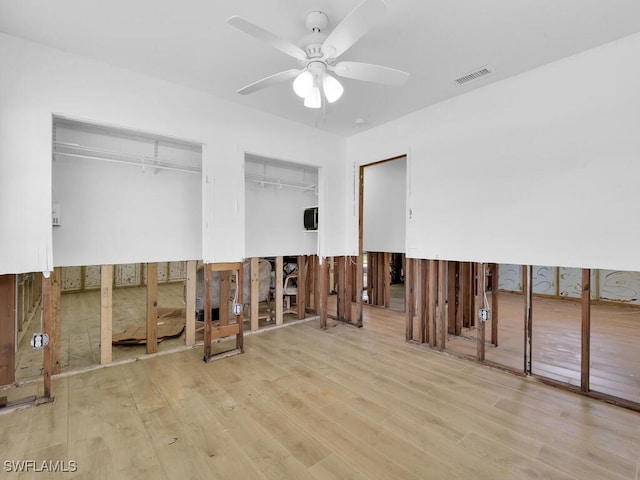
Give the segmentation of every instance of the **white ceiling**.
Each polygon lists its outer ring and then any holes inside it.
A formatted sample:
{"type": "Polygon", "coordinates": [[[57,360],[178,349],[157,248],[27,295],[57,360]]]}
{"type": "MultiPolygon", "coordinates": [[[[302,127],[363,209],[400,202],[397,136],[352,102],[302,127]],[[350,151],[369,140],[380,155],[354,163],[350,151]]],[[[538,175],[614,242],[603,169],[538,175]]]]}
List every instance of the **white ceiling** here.
{"type": "Polygon", "coordinates": [[[323,112],[304,108],[288,82],[244,97],[235,93],[237,89],[271,74],[297,66],[296,61],[224,23],[229,16],[239,15],[294,43],[305,35],[304,19],[307,11],[322,10],[329,16],[329,30],[344,18],[361,0],[240,0],[232,2],[217,0],[0,0],[0,31],[207,92],[223,98],[344,136],[350,135],[451,97],[593,47],[640,31],[640,0],[386,0],[389,10],[386,18],[339,58],[383,65],[407,71],[412,75],[406,86],[400,88],[342,79],[346,94],[323,112]],[[460,87],[453,83],[454,78],[485,65],[493,67],[494,75],[460,87]],[[355,126],[356,118],[366,119],[366,126],[355,126]]]}

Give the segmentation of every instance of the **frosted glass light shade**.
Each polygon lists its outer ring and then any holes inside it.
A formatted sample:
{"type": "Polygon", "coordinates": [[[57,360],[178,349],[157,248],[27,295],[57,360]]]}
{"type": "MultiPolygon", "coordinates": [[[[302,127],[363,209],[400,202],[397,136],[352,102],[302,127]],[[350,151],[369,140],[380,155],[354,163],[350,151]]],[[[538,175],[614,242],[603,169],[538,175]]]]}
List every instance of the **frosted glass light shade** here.
{"type": "Polygon", "coordinates": [[[299,97],[304,98],[308,97],[312,91],[313,85],[313,75],[307,70],[306,70],[297,76],[293,83],[293,87],[294,91],[299,97]]]}
{"type": "Polygon", "coordinates": [[[323,88],[326,98],[329,103],[333,103],[339,99],[343,95],[344,89],[338,80],[333,77],[329,75],[326,75],[323,80],[323,88]]]}
{"type": "Polygon", "coordinates": [[[304,106],[308,108],[321,108],[321,96],[319,87],[312,87],[311,92],[305,99],[304,106]]]}

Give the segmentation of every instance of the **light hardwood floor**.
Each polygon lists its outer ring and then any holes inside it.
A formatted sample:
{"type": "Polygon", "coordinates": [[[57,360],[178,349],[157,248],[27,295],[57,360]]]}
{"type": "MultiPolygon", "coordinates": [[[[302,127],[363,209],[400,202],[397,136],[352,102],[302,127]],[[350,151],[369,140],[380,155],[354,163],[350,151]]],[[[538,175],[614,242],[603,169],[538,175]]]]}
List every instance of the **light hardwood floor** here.
{"type": "MultiPolygon", "coordinates": [[[[202,362],[202,347],[53,380],[56,402],[0,416],[0,449],[2,460],[75,460],[79,470],[67,478],[140,478],[403,479],[639,479],[640,445],[640,414],[403,342],[404,315],[366,306],[364,329],[339,324],[322,332],[316,320],[245,337],[246,353],[207,364],[202,362]]],[[[2,392],[11,398],[41,389],[40,383],[2,392]]],[[[16,478],[47,478],[41,473],[16,478]]]]}
{"type": "MultiPolygon", "coordinates": [[[[635,306],[601,303],[591,305],[591,369],[590,382],[592,390],[640,403],[640,308],[635,306]]],[[[533,373],[548,378],[576,386],[580,386],[581,350],[581,306],[579,302],[563,299],[533,297],[533,373]]],[[[500,292],[499,297],[499,347],[486,347],[486,359],[514,369],[523,370],[524,328],[524,300],[522,295],[500,292]]],[[[465,332],[468,340],[449,336],[448,349],[453,352],[471,355],[476,355],[475,330],[465,332]]],[[[487,333],[491,327],[490,321],[487,325],[487,333]]]]}

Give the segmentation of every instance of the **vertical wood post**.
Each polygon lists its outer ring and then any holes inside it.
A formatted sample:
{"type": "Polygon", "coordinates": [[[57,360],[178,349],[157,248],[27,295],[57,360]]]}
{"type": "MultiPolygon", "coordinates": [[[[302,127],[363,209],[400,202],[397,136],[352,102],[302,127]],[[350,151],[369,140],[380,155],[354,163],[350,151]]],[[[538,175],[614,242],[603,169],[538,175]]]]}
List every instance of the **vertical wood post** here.
{"type": "Polygon", "coordinates": [[[7,385],[15,382],[15,340],[16,282],[16,275],[11,274],[0,275],[0,385],[7,385]]]}
{"type": "Polygon", "coordinates": [[[496,348],[498,345],[498,336],[499,314],[499,265],[494,262],[491,266],[492,273],[491,280],[491,342],[496,348]]]}
{"type": "Polygon", "coordinates": [[[258,330],[259,326],[259,259],[256,257],[250,259],[250,329],[253,331],[258,330]]]}
{"type": "Polygon", "coordinates": [[[306,302],[307,282],[307,275],[306,256],[300,255],[297,259],[298,278],[297,279],[297,298],[296,298],[298,314],[298,319],[304,319],[306,316],[306,308],[307,300],[306,302]]]}
{"type": "Polygon", "coordinates": [[[359,254],[356,258],[355,288],[356,302],[356,325],[360,328],[363,324],[363,278],[364,272],[363,255],[361,249],[359,249],[359,254]]]}
{"type": "Polygon", "coordinates": [[[342,321],[346,321],[346,307],[345,282],[345,256],[338,256],[340,257],[335,257],[336,263],[335,269],[337,270],[336,274],[337,282],[337,287],[336,291],[337,295],[337,316],[338,320],[342,321]]]}
{"type": "Polygon", "coordinates": [[[436,345],[436,314],[437,292],[438,280],[437,276],[438,272],[438,260],[429,260],[428,285],[428,300],[429,302],[427,306],[428,310],[428,339],[430,346],[435,347],[436,345]]]}
{"type": "Polygon", "coordinates": [[[229,317],[230,319],[229,310],[229,301],[231,290],[231,272],[228,270],[223,270],[219,272],[220,278],[220,293],[219,312],[220,326],[225,326],[229,325],[229,317]]]}
{"type": "Polygon", "coordinates": [[[420,298],[421,307],[420,305],[419,330],[419,337],[418,341],[423,344],[428,342],[428,333],[429,329],[428,325],[429,307],[428,277],[429,267],[429,261],[425,259],[419,260],[420,280],[418,287],[420,291],[420,298]]]}
{"type": "Polygon", "coordinates": [[[413,339],[413,323],[415,299],[414,284],[414,260],[409,258],[406,259],[405,277],[405,340],[409,341],[413,339]]]}
{"type": "MultiPolygon", "coordinates": [[[[424,275],[423,260],[419,259],[416,259],[413,264],[415,281],[414,292],[416,309],[415,312],[415,318],[417,322],[417,341],[424,344],[423,340],[425,327],[423,323],[425,304],[425,294],[423,286],[424,284],[424,275]]],[[[405,291],[406,289],[407,280],[406,271],[406,266],[405,267],[405,291]]],[[[405,265],[409,264],[409,259],[405,259],[405,265]]],[[[411,333],[413,339],[413,330],[411,333]]]]}
{"type": "Polygon", "coordinates": [[[437,299],[436,322],[436,346],[441,350],[445,349],[447,327],[446,304],[447,280],[446,282],[447,270],[447,261],[439,260],[438,263],[438,280],[437,299]]]}
{"type": "MultiPolygon", "coordinates": [[[[237,270],[236,285],[236,296],[235,300],[238,305],[244,305],[244,266],[241,262],[237,270]]],[[[236,335],[236,349],[243,353],[243,326],[244,314],[241,308],[239,314],[235,315],[236,322],[238,326],[238,331],[236,335]]],[[[256,291],[256,298],[258,298],[258,294],[256,291]]]]}
{"type": "Polygon", "coordinates": [[[51,275],[51,294],[52,308],[51,329],[49,343],[51,345],[52,355],[52,374],[59,374],[61,371],[61,267],[56,267],[51,275]]]}
{"type": "Polygon", "coordinates": [[[356,270],[355,258],[351,256],[346,256],[346,284],[345,288],[347,297],[346,302],[346,319],[348,323],[353,323],[353,304],[356,300],[355,290],[354,286],[356,270]]]}
{"type": "Polygon", "coordinates": [[[528,375],[532,375],[532,270],[533,270],[531,265],[526,265],[524,272],[525,309],[524,316],[524,320],[525,324],[524,329],[524,373],[528,375]]]}
{"type": "Polygon", "coordinates": [[[582,308],[582,321],[581,344],[581,391],[586,392],[590,391],[590,332],[591,328],[590,307],[591,300],[590,295],[591,285],[590,287],[591,275],[591,269],[582,269],[582,296],[581,300],[582,308]]]}
{"type": "Polygon", "coordinates": [[[197,261],[191,260],[187,262],[187,268],[185,286],[185,344],[190,346],[195,344],[195,330],[196,308],[197,269],[197,261]]]}
{"type": "Polygon", "coordinates": [[[329,284],[329,261],[327,257],[320,258],[319,278],[319,307],[320,325],[322,329],[327,329],[327,307],[329,284]]]}
{"type": "MultiPolygon", "coordinates": [[[[48,334],[51,338],[52,318],[52,280],[51,275],[42,277],[42,318],[43,332],[48,334]]],[[[43,358],[44,397],[48,398],[52,398],[52,386],[53,354],[51,344],[44,347],[43,358]]]]}
{"type": "Polygon", "coordinates": [[[456,313],[455,320],[454,335],[458,336],[462,334],[464,311],[464,296],[466,292],[463,279],[463,262],[456,262],[456,313]]]}
{"type": "Polygon", "coordinates": [[[157,323],[158,317],[157,313],[158,301],[158,267],[157,263],[147,263],[147,321],[146,328],[147,332],[146,345],[146,352],[149,354],[156,353],[158,349],[157,334],[157,323]]]}
{"type": "Polygon", "coordinates": [[[283,325],[283,290],[284,274],[283,270],[284,268],[283,257],[278,255],[275,262],[275,315],[276,325],[283,325]]]}
{"type": "Polygon", "coordinates": [[[100,274],[101,276],[101,302],[100,325],[100,364],[104,365],[112,362],[112,327],[113,305],[113,265],[102,265],[100,274]]]}
{"type": "Polygon", "coordinates": [[[211,356],[212,326],[212,304],[213,306],[212,292],[213,272],[210,264],[205,264],[204,267],[204,340],[204,360],[207,361],[211,356]]]}
{"type": "Polygon", "coordinates": [[[484,307],[485,282],[484,265],[483,263],[476,263],[474,268],[475,272],[475,300],[473,314],[474,315],[478,332],[477,345],[477,359],[481,361],[485,360],[486,323],[479,318],[478,315],[479,310],[484,307]]]}
{"type": "MultiPolygon", "coordinates": [[[[385,308],[389,308],[391,304],[391,255],[388,251],[381,254],[383,261],[383,303],[385,308]]],[[[411,258],[409,261],[413,261],[411,258]]]]}
{"type": "Polygon", "coordinates": [[[451,261],[448,262],[447,281],[447,332],[455,335],[456,325],[456,303],[457,284],[456,280],[457,262],[451,261]]]}

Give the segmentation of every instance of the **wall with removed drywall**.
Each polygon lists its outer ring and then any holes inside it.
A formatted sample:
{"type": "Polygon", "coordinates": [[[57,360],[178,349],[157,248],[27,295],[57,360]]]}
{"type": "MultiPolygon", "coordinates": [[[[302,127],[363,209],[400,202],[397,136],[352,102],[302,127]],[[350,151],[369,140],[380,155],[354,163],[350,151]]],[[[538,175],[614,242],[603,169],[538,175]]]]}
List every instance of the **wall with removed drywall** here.
{"type": "MultiPolygon", "coordinates": [[[[640,76],[640,33],[470,92],[349,138],[347,142],[347,162],[360,165],[406,153],[408,157],[409,196],[406,249],[408,257],[519,264],[556,265],[624,270],[640,270],[640,256],[636,253],[639,235],[640,197],[637,181],[640,170],[640,91],[637,80],[640,76]]],[[[353,252],[357,246],[357,216],[350,214],[350,244],[353,252]]]]}
{"type": "MultiPolygon", "coordinates": [[[[59,114],[72,118],[128,128],[190,140],[203,145],[202,208],[202,256],[207,262],[241,260],[244,255],[244,152],[248,151],[273,158],[294,159],[298,162],[323,167],[324,177],[320,190],[332,184],[332,195],[325,197],[324,211],[333,212],[323,219],[324,227],[320,243],[321,253],[340,255],[346,250],[344,196],[347,190],[344,168],[345,142],[343,138],[228,102],[200,92],[6,35],[0,33],[0,57],[3,65],[0,77],[0,232],[0,274],[51,270],[56,263],[52,242],[51,212],[52,190],[52,114],[59,114]]],[[[158,238],[159,246],[150,253],[141,253],[138,262],[163,261],[170,252],[174,238],[158,238]]],[[[85,263],[126,262],[134,256],[124,250],[119,257],[107,256],[73,260],[85,263]]]]}

